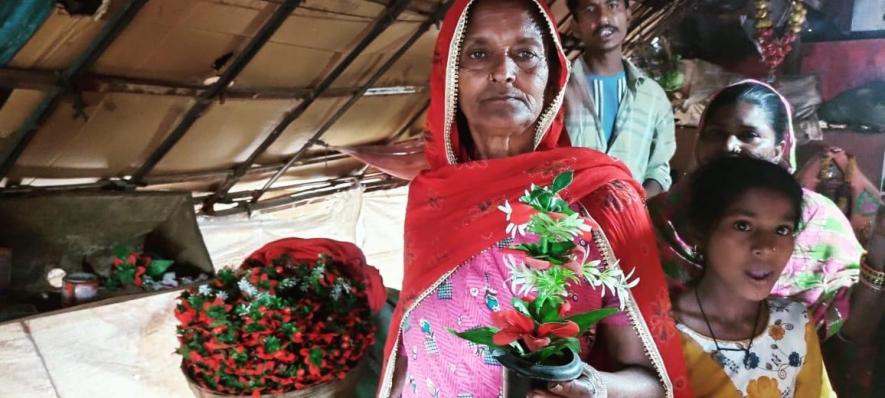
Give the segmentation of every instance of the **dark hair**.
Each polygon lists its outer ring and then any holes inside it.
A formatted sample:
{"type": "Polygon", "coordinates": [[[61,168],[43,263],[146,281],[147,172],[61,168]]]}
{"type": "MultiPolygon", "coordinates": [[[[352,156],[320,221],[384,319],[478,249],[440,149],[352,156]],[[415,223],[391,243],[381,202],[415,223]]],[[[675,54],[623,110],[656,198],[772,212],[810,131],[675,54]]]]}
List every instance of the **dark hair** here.
{"type": "MultiPolygon", "coordinates": [[[[567,0],[567,3],[566,1],[568,11],[572,13],[573,17],[577,18],[578,13],[577,11],[579,0],[567,0]]],[[[623,0],[624,3],[626,8],[629,8],[629,0],[623,0]]]]}
{"type": "Polygon", "coordinates": [[[688,222],[695,235],[707,236],[719,222],[727,209],[745,193],[753,189],[763,189],[783,195],[790,201],[794,210],[794,230],[799,230],[803,199],[803,191],[796,179],[782,167],[771,162],[744,156],[727,156],[710,161],[695,171],[691,177],[687,211],[688,222]]]}
{"type": "Polygon", "coordinates": [[[772,89],[764,85],[748,82],[727,87],[720,92],[714,97],[705,110],[704,117],[706,119],[710,117],[720,108],[733,104],[738,101],[746,102],[762,108],[767,117],[767,121],[775,132],[776,136],[776,143],[782,142],[787,129],[788,115],[786,107],[778,93],[772,89]]]}

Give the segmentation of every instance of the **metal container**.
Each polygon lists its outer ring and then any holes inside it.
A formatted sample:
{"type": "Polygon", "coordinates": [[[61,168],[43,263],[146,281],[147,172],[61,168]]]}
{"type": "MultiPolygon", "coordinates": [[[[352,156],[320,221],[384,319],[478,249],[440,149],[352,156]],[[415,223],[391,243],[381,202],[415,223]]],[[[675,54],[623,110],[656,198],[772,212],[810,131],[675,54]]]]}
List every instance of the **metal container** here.
{"type": "Polygon", "coordinates": [[[67,307],[73,305],[90,301],[97,297],[99,285],[99,278],[94,274],[82,272],[67,274],[63,279],[62,296],[62,305],[67,307]]]}

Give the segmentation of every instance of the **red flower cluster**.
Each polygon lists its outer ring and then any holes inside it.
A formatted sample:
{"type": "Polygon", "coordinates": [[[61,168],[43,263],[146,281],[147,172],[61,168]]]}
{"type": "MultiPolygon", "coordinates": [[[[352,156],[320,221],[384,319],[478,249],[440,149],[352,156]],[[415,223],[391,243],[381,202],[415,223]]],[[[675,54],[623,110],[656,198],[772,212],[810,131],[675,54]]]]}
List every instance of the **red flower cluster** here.
{"type": "Polygon", "coordinates": [[[285,254],[271,264],[247,263],[238,271],[223,270],[207,286],[183,292],[174,313],[180,322],[177,329],[180,345],[178,351],[183,357],[183,369],[189,377],[200,385],[218,393],[237,394],[279,394],[343,378],[362,358],[374,342],[375,330],[364,286],[348,275],[345,266],[322,257],[314,263],[293,263],[285,254]]]}
{"type": "Polygon", "coordinates": [[[112,288],[119,288],[129,285],[133,285],[139,287],[143,287],[143,278],[146,273],[152,261],[151,257],[145,255],[134,251],[124,256],[118,256],[113,259],[112,264],[111,272],[106,285],[112,288]]]}

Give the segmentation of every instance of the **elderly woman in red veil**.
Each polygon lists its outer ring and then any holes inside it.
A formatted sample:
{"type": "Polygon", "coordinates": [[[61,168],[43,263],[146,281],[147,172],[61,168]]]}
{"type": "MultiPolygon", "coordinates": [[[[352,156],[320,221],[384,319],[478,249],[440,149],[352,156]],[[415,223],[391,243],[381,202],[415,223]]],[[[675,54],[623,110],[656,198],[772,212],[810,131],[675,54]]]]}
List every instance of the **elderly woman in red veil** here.
{"type": "Polygon", "coordinates": [[[433,61],[426,155],[430,166],[411,183],[405,227],[405,268],[403,287],[386,343],[379,397],[498,397],[502,390],[502,367],[487,350],[447,332],[491,324],[492,314],[510,303],[514,293],[502,249],[512,242],[505,231],[508,222],[496,206],[517,199],[531,184],[548,185],[557,174],[571,170],[575,180],[561,195],[595,227],[593,242],[581,242],[608,267],[619,267],[639,278],[638,286],[616,299],[585,283],[571,293],[571,312],[623,305],[624,311],[603,321],[582,340],[582,358],[586,361],[584,376],[572,382],[552,384],[544,391],[534,391],[531,395],[545,397],[689,396],[678,333],[669,314],[670,304],[658,257],[654,233],[643,203],[642,191],[625,167],[599,152],[581,148],[558,148],[564,135],[560,108],[569,72],[553,19],[543,0],[456,0],[449,10],[438,37],[433,61]]]}

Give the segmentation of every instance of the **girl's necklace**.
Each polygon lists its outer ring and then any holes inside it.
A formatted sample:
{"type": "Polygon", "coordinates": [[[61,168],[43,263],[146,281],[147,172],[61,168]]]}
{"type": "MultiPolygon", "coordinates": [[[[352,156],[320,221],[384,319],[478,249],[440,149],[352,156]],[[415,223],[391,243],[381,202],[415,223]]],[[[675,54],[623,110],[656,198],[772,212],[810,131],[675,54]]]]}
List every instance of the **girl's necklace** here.
{"type": "MultiPolygon", "coordinates": [[[[716,338],[711,325],[704,310],[700,300],[697,288],[694,288],[694,293],[697,303],[705,323],[714,342],[717,352],[720,353],[723,351],[740,351],[740,349],[730,349],[728,348],[724,349],[720,347],[717,338],[716,338]]],[[[743,348],[744,354],[743,362],[746,367],[749,360],[749,354],[756,334],[755,330],[758,323],[762,308],[763,302],[760,302],[757,311],[753,326],[752,334],[749,340],[749,343],[744,350],[743,348]]]]}

